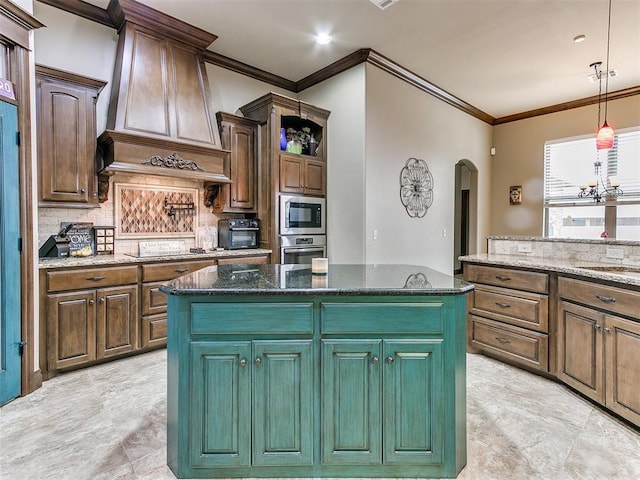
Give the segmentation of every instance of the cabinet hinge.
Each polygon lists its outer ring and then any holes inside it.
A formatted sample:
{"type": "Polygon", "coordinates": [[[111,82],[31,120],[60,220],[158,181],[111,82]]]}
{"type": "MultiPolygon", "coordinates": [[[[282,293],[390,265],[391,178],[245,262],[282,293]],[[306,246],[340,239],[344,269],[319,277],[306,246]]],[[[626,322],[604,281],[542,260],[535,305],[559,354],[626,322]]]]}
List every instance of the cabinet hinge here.
{"type": "Polygon", "coordinates": [[[24,349],[26,345],[26,342],[24,341],[20,341],[18,345],[19,351],[19,355],[22,356],[23,356],[24,352],[24,349]]]}

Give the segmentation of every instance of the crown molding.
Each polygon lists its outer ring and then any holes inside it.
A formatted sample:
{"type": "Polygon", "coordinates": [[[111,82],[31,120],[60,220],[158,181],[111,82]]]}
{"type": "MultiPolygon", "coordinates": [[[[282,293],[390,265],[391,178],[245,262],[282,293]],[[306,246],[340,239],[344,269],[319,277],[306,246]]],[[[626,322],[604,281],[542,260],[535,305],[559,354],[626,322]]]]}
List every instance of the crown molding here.
{"type": "MultiPolygon", "coordinates": [[[[204,61],[286,90],[298,93],[357,65],[366,62],[383,70],[460,110],[490,125],[497,125],[577,108],[597,103],[598,96],[590,97],[496,118],[473,106],[390,59],[369,48],[363,48],[356,51],[296,82],[208,50],[204,51],[204,61]]],[[[79,0],[35,0],[110,27],[117,28],[108,11],[79,0]]],[[[608,93],[608,100],[614,100],[640,94],[640,86],[608,93]]],[[[3,4],[7,0],[0,0],[3,4]]]]}

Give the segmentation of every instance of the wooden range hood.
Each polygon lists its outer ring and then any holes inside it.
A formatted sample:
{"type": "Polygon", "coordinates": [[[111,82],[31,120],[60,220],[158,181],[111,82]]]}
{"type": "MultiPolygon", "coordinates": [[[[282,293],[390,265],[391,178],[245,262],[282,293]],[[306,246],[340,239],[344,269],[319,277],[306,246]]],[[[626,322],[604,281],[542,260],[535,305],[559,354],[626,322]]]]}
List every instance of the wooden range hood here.
{"type": "Polygon", "coordinates": [[[98,171],[102,176],[100,198],[106,199],[105,186],[108,190],[108,179],[103,176],[119,172],[180,177],[212,184],[232,183],[224,173],[230,152],[222,148],[202,52],[218,37],[132,0],[110,0],[107,10],[118,30],[119,38],[106,130],[98,137],[98,171]]]}

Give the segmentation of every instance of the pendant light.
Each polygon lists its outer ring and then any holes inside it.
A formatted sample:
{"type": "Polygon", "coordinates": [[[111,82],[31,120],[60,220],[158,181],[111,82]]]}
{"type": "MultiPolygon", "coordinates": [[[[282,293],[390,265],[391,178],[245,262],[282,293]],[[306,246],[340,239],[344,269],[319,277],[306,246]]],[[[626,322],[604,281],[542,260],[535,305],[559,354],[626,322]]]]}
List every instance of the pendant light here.
{"type": "MultiPolygon", "coordinates": [[[[606,69],[605,73],[606,77],[605,86],[605,103],[604,122],[598,131],[596,137],[596,144],[597,150],[608,149],[613,148],[614,138],[614,130],[608,125],[607,120],[608,94],[609,64],[610,31],[611,29],[611,6],[612,0],[609,0],[608,21],[607,42],[606,65],[606,69]]],[[[601,77],[602,73],[601,71],[599,77],[601,83],[601,77]]],[[[600,101],[599,103],[599,109],[600,107],[600,101]]]]}

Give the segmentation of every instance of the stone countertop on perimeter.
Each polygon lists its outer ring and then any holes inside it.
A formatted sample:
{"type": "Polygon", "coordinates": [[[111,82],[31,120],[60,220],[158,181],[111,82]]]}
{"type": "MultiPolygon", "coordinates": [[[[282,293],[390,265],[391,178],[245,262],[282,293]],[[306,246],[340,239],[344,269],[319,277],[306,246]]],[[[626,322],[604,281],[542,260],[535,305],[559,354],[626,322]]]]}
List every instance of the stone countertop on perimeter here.
{"type": "Polygon", "coordinates": [[[477,254],[458,257],[461,262],[474,263],[500,266],[525,268],[550,271],[599,280],[633,286],[640,287],[640,266],[627,266],[594,261],[590,262],[582,261],[578,262],[559,259],[519,255],[491,254],[477,254]],[[605,271],[598,269],[606,269],[605,271]]]}
{"type": "Polygon", "coordinates": [[[238,250],[232,250],[214,251],[207,253],[200,254],[196,253],[187,253],[174,255],[154,256],[137,257],[124,254],[108,255],[100,255],[84,257],[50,258],[40,258],[38,264],[39,269],[50,269],[74,267],[108,266],[113,265],[134,264],[152,262],[171,261],[200,260],[266,255],[271,254],[273,250],[265,249],[242,249],[238,250]]]}
{"type": "Polygon", "coordinates": [[[168,282],[159,289],[165,293],[176,295],[265,295],[330,294],[353,295],[455,295],[465,294],[473,290],[473,285],[453,277],[423,266],[407,265],[346,265],[330,264],[326,275],[312,274],[311,265],[273,265],[226,265],[209,267],[168,282]]]}

